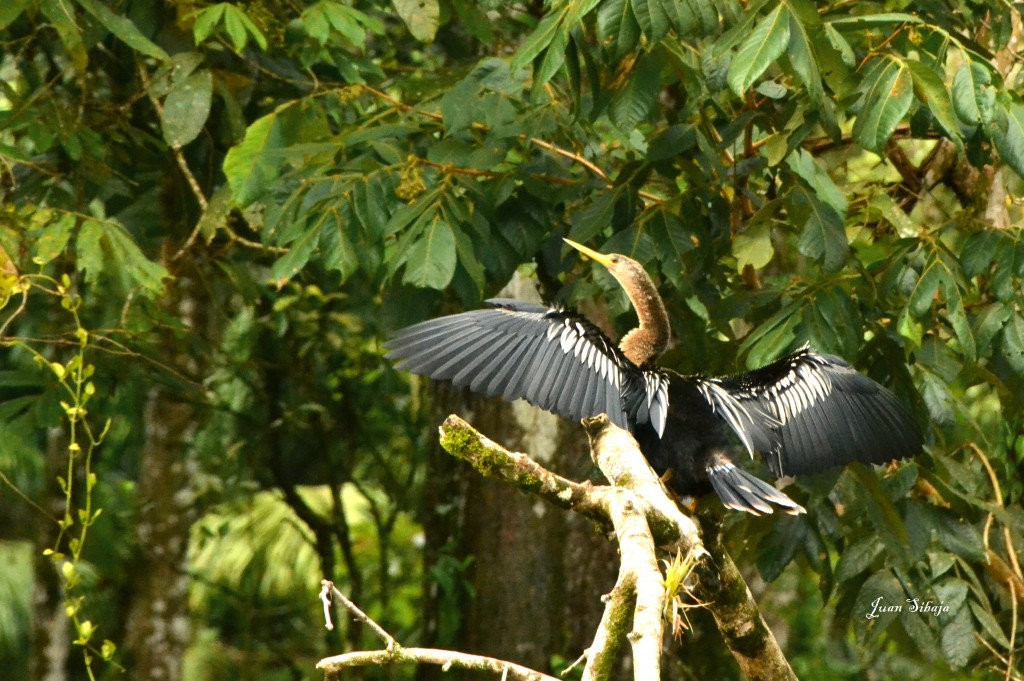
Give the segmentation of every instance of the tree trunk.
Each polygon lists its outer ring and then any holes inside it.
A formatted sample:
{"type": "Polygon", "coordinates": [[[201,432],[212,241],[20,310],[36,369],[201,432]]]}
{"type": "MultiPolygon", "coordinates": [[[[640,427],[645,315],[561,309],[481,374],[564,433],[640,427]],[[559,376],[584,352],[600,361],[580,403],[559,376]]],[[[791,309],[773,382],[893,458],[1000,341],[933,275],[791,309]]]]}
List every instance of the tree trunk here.
{"type": "MultiPolygon", "coordinates": [[[[424,557],[428,583],[425,621],[429,632],[424,645],[441,646],[512,661],[542,671],[550,670],[553,654],[566,657],[566,667],[588,647],[603,610],[602,597],[615,584],[617,560],[614,547],[584,519],[555,511],[542,502],[482,476],[436,447],[429,460],[424,523],[427,544],[424,557]],[[442,620],[455,616],[452,600],[442,605],[437,583],[429,573],[447,551],[457,559],[472,558],[466,577],[469,589],[459,601],[463,617],[456,628],[442,620]]],[[[435,386],[434,422],[440,424],[450,412],[469,417],[481,432],[513,449],[528,452],[546,466],[573,479],[585,479],[595,474],[585,434],[579,424],[571,423],[522,402],[512,404],[496,399],[483,399],[440,385],[435,386]]],[[[534,282],[517,275],[499,295],[537,302],[534,282]]],[[[439,669],[422,667],[419,679],[442,679],[439,669]]]]}
{"type": "MultiPolygon", "coordinates": [[[[169,387],[157,386],[148,394],[145,415],[145,443],[138,486],[139,509],[138,538],[141,552],[133,568],[136,582],[132,585],[125,640],[126,666],[135,681],[176,681],[181,678],[182,661],[191,636],[191,624],[187,601],[189,582],[185,569],[190,526],[195,519],[195,492],[193,484],[197,462],[190,445],[197,426],[197,407],[169,387]]],[[[197,331],[200,306],[191,292],[194,280],[180,276],[169,293],[170,302],[187,328],[197,331]]],[[[175,367],[191,375],[200,373],[193,355],[187,352],[187,345],[172,336],[164,339],[164,356],[172,358],[175,367]]]]}

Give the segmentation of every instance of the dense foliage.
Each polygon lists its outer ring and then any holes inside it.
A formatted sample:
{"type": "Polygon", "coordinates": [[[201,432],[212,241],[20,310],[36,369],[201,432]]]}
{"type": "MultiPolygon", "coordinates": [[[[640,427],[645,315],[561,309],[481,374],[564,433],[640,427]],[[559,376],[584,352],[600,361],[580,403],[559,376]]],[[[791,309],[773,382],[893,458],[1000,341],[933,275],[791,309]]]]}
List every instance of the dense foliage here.
{"type": "MultiPolygon", "coordinates": [[[[3,364],[0,385],[0,498],[5,516],[0,577],[0,663],[25,673],[46,664],[41,638],[49,620],[74,629],[65,646],[70,674],[111,674],[139,657],[129,613],[159,597],[136,580],[161,535],[147,514],[163,488],[183,512],[160,550],[179,551],[189,584],[186,678],[217,680],[242,669],[276,678],[316,677],[312,662],[344,644],[321,636],[316,593],[324,572],[401,638],[419,636],[421,599],[440,601],[448,639],[457,644],[459,594],[477,556],[419,551],[426,465],[435,430],[422,403],[426,392],[385,365],[379,341],[389,329],[446,310],[476,307],[518,273],[535,277],[544,297],[587,306],[600,297],[619,330],[629,327],[628,301],[610,278],[566,252],[561,236],[638,258],[661,281],[677,340],[665,363],[684,373],[754,367],[806,342],[849,359],[912,405],[931,442],[924,456],[881,472],[857,468],[798,481],[788,491],[810,511],[800,518],[727,519],[737,559],[768,581],[763,608],[787,632],[794,667],[809,678],[936,677],[978,665],[1012,677],[1024,585],[1015,547],[1024,546],[1024,294],[1024,241],[1019,227],[1024,155],[1024,115],[1016,56],[1021,23],[1018,6],[993,1],[813,3],[803,0],[571,0],[524,4],[461,0],[199,2],[6,0],[0,8],[0,221],[3,364]],[[889,604],[931,600],[948,608],[936,616],[902,612],[866,619],[877,597],[889,604]],[[169,485],[158,476],[175,461],[184,467],[169,485]]],[[[348,626],[344,646],[371,645],[369,634],[348,626]]],[[[551,650],[547,654],[574,660],[579,650],[551,650]]]]}

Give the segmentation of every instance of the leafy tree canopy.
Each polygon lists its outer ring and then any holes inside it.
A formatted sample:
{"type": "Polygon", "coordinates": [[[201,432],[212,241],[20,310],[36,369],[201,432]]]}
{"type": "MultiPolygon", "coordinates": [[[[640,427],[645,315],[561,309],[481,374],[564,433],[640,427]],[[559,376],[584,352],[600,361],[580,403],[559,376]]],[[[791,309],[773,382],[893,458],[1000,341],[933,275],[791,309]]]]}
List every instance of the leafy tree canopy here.
{"type": "MultiPolygon", "coordinates": [[[[119,638],[113,596],[134,546],[114,530],[135,527],[147,432],[156,417],[143,409],[150,385],[161,386],[195,406],[190,450],[197,464],[193,566],[213,582],[272,601],[310,575],[235,578],[311,542],[325,570],[340,560],[360,595],[413,630],[414,577],[393,590],[386,564],[391,552],[418,574],[412,540],[431,425],[426,423],[419,398],[382,360],[379,340],[387,330],[446,310],[476,307],[518,271],[534,274],[545,297],[580,305],[600,296],[619,329],[628,326],[628,302],[611,279],[566,253],[561,236],[632,256],[659,277],[677,338],[666,363],[683,372],[754,368],[806,342],[849,359],[912,404],[931,441],[926,455],[879,475],[859,468],[797,482],[808,516],[762,523],[731,517],[730,536],[740,556],[768,581],[812,573],[833,630],[812,632],[794,664],[812,665],[824,646],[884,676],[964,669],[977,662],[1005,671],[1024,583],[1014,548],[1024,545],[1019,467],[1024,458],[1024,245],[1019,227],[1024,154],[1024,115],[1015,50],[1022,24],[1018,6],[993,1],[813,3],[803,0],[555,0],[546,4],[459,0],[198,2],[7,0],[0,9],[4,49],[0,64],[0,274],[6,366],[0,383],[3,485],[31,499],[67,498],[66,522],[31,540],[109,581],[62,575],[65,599],[91,593],[107,631],[93,637],[92,620],[75,620],[81,647],[116,658],[101,640],[119,638]],[[272,518],[305,525],[252,555],[233,554],[216,543],[272,518]],[[940,617],[863,617],[876,597],[941,601],[951,609],[940,617]],[[350,484],[343,493],[295,492],[297,484],[350,484]],[[337,517],[358,508],[360,522],[337,531],[337,517]]],[[[197,622],[239,647],[282,635],[271,624],[230,632],[232,600],[201,589],[197,622]]],[[[0,655],[16,655],[27,628],[25,610],[0,584],[0,655]]],[[[449,594],[467,565],[445,556],[427,569],[449,594]]],[[[24,563],[29,552],[0,545],[24,563]]]]}

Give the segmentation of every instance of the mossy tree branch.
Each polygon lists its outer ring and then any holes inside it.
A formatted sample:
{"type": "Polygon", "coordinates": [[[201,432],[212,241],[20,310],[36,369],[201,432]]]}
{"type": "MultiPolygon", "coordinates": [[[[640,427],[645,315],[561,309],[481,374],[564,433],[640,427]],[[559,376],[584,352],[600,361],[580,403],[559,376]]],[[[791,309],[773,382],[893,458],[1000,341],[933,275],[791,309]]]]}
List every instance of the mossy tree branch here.
{"type": "Polygon", "coordinates": [[[694,593],[712,613],[736,661],[751,681],[793,680],[797,678],[763,619],[743,578],[722,545],[717,526],[711,518],[701,518],[706,545],[695,523],[672,501],[642,455],[632,435],[610,424],[604,416],[585,421],[595,462],[614,487],[575,483],[550,472],[524,454],[510,452],[482,435],[454,414],[440,427],[442,447],[486,475],[538,495],[557,506],[575,511],[614,528],[623,558],[616,586],[606,598],[606,608],[588,656],[583,679],[606,679],[626,638],[632,643],[636,679],[659,679],[663,624],[661,615],[666,596],[655,553],[655,545],[704,557],[697,563],[694,593]],[[632,610],[632,630],[627,629],[632,610]]]}

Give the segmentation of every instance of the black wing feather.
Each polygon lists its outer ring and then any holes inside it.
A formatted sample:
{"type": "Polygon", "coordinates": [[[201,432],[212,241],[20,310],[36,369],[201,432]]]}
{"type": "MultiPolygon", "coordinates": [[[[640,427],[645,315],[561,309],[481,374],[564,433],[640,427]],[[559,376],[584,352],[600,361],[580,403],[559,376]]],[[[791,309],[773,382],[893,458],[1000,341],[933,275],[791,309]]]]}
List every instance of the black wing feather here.
{"type": "Polygon", "coordinates": [[[568,312],[512,300],[497,299],[487,301],[491,308],[442,317],[402,329],[387,341],[388,357],[399,361],[398,368],[455,384],[489,396],[500,395],[509,400],[521,398],[567,418],[578,419],[606,412],[612,422],[626,429],[654,418],[659,436],[664,427],[664,413],[667,409],[667,375],[639,369],[598,329],[583,318],[568,312]]]}
{"type": "Polygon", "coordinates": [[[745,407],[767,415],[777,439],[774,449],[766,452],[766,462],[777,476],[815,472],[856,461],[864,463],[882,463],[915,455],[922,449],[922,434],[908,410],[890,391],[857,371],[841,358],[817,353],[806,346],[797,352],[755,371],[712,380],[745,407]]]}

